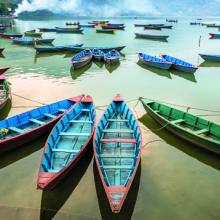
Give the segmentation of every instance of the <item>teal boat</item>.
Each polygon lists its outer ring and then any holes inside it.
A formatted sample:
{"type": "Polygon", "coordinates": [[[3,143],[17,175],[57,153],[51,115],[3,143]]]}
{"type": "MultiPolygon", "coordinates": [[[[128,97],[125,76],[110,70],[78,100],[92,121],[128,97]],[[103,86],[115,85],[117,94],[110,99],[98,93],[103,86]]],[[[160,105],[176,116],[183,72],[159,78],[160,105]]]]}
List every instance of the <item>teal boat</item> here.
{"type": "Polygon", "coordinates": [[[145,109],[152,118],[156,120],[159,124],[172,133],[177,136],[195,145],[204,149],[215,153],[220,154],[220,125],[191,114],[171,107],[158,102],[143,98],[140,99],[145,109]]]}

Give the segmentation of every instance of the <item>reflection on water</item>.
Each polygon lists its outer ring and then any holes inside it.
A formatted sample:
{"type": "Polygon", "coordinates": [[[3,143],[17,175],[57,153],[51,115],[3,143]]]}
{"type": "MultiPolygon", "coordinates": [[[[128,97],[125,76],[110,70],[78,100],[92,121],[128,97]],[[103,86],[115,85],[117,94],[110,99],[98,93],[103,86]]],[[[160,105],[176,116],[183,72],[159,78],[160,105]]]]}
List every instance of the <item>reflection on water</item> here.
{"type": "Polygon", "coordinates": [[[139,61],[136,63],[141,67],[156,74],[160,76],[166,77],[170,79],[172,79],[170,72],[167,70],[160,69],[155,67],[152,67],[145,65],[139,61]]]}
{"type": "Polygon", "coordinates": [[[100,68],[101,68],[105,65],[104,61],[93,61],[95,65],[96,65],[100,68]]]}
{"type": "Polygon", "coordinates": [[[43,191],[42,195],[41,204],[40,219],[43,220],[48,220],[53,219],[53,218],[64,204],[69,197],[80,182],[80,181],[87,169],[91,161],[93,156],[93,151],[91,143],[88,147],[87,151],[72,170],[71,173],[68,174],[53,190],[49,191],[43,191]]]}
{"type": "Polygon", "coordinates": [[[107,63],[105,63],[105,66],[109,73],[113,73],[120,65],[120,62],[116,63],[118,64],[111,65],[107,63]]]}
{"type": "Polygon", "coordinates": [[[89,69],[90,69],[91,65],[92,67],[92,62],[89,63],[85,66],[79,69],[74,69],[71,65],[70,71],[72,79],[75,80],[82,75],[89,69]]]}
{"type": "Polygon", "coordinates": [[[220,62],[212,61],[205,61],[198,66],[200,67],[220,67],[220,62]]]}
{"type": "Polygon", "coordinates": [[[161,127],[158,123],[151,118],[148,114],[146,114],[141,118],[138,120],[144,124],[144,126],[145,126],[162,139],[168,144],[180,150],[186,154],[194,158],[203,163],[216,169],[216,170],[220,170],[220,163],[219,156],[215,154],[198,147],[179,138],[174,135],[165,129],[163,129],[159,131],[155,131],[155,129],[157,129],[161,127]]]}
{"type": "Polygon", "coordinates": [[[101,214],[103,220],[114,220],[112,219],[119,220],[128,220],[132,218],[132,216],[135,206],[139,189],[141,174],[141,160],[134,179],[123,206],[120,212],[121,213],[114,213],[112,212],[104,189],[102,184],[95,160],[94,159],[93,166],[94,178],[97,196],[98,198],[99,206],[101,214]]]}
{"type": "Polygon", "coordinates": [[[175,75],[185,79],[192,82],[197,83],[197,81],[195,77],[194,73],[187,73],[175,70],[171,70],[170,72],[175,75]]]}
{"type": "Polygon", "coordinates": [[[36,53],[34,59],[34,63],[36,64],[38,59],[43,58],[45,58],[59,55],[63,55],[65,53],[61,52],[57,52],[51,53],[48,52],[44,53],[36,53]]]}
{"type": "Polygon", "coordinates": [[[13,149],[12,151],[6,152],[5,153],[0,155],[0,169],[1,169],[26,157],[41,149],[44,145],[46,141],[47,136],[42,136],[37,140],[30,143],[22,146],[18,148],[13,149]]]}
{"type": "Polygon", "coordinates": [[[8,115],[11,109],[12,105],[12,101],[13,100],[9,99],[4,107],[0,112],[0,120],[5,120],[3,119],[7,118],[8,115]]]}

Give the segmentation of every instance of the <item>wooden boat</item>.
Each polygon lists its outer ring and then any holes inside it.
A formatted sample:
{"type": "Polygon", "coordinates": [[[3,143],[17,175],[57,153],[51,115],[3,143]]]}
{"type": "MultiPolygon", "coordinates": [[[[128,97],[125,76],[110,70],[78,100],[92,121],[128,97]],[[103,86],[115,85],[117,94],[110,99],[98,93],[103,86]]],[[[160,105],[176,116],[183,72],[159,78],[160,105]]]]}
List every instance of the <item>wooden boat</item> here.
{"type": "Polygon", "coordinates": [[[95,48],[95,49],[92,50],[93,58],[98,61],[103,61],[104,59],[105,53],[101,50],[95,48]]]}
{"type": "Polygon", "coordinates": [[[84,66],[85,66],[91,62],[93,55],[91,51],[92,50],[84,50],[80,52],[74,56],[73,56],[71,60],[73,68],[75,69],[82,68],[84,66]]]}
{"type": "Polygon", "coordinates": [[[171,25],[164,25],[159,28],[163,29],[172,29],[173,26],[171,25]]]}
{"type": "Polygon", "coordinates": [[[27,37],[34,37],[35,38],[42,37],[42,33],[40,32],[27,31],[23,33],[25,34],[24,35],[27,37]]]}
{"type": "Polygon", "coordinates": [[[9,118],[4,120],[0,121],[0,130],[5,132],[1,135],[0,146],[0,153],[8,151],[21,146],[36,139],[49,132],[50,132],[53,127],[65,113],[77,103],[81,101],[83,97],[83,95],[76,97],[57,102],[52,104],[46,105],[41,107],[9,118]]]}
{"type": "Polygon", "coordinates": [[[56,32],[56,28],[39,28],[39,31],[42,32],[56,32]]]}
{"type": "Polygon", "coordinates": [[[113,65],[119,63],[120,55],[120,53],[119,52],[115,50],[112,50],[110,51],[104,55],[104,61],[111,65],[113,65]]]}
{"type": "Polygon", "coordinates": [[[210,37],[210,39],[220,39],[220,34],[213,33],[209,33],[210,37]]]}
{"type": "Polygon", "coordinates": [[[210,26],[208,27],[213,26],[216,24],[214,23],[201,23],[202,26],[210,26]]]}
{"type": "Polygon", "coordinates": [[[178,20],[174,19],[166,19],[166,22],[173,23],[178,23],[178,20]]]}
{"type": "Polygon", "coordinates": [[[159,27],[164,26],[164,24],[134,24],[135,27],[143,27],[150,26],[159,27]]]}
{"type": "Polygon", "coordinates": [[[2,54],[2,52],[3,52],[5,48],[0,48],[0,54],[2,54]]]}
{"type": "MultiPolygon", "coordinates": [[[[88,96],[72,107],[67,114],[63,116],[53,129],[49,136],[45,145],[42,157],[38,174],[37,184],[37,188],[40,189],[46,190],[54,188],[71,170],[76,164],[86,151],[89,144],[92,139],[95,128],[95,110],[93,101],[91,97],[88,96]]],[[[70,174],[74,176],[74,173],[70,174]]]]}
{"type": "Polygon", "coordinates": [[[78,26],[76,27],[56,27],[56,31],[58,28],[58,30],[62,29],[63,30],[71,30],[69,31],[74,30],[78,30],[81,28],[78,26]]]}
{"type": "Polygon", "coordinates": [[[209,28],[219,28],[220,26],[220,25],[217,25],[213,23],[214,24],[206,24],[206,27],[209,28]]]}
{"type": "Polygon", "coordinates": [[[160,103],[148,99],[140,98],[141,101],[145,109],[151,117],[155,119],[159,124],[172,133],[180,138],[181,138],[200,147],[218,154],[220,154],[220,125],[214,123],[206,120],[197,116],[195,116],[187,112],[182,111],[160,103]]]}
{"type": "Polygon", "coordinates": [[[156,67],[162,69],[166,69],[166,70],[171,68],[172,64],[171,62],[168,62],[164,59],[162,59],[158,57],[148,55],[143,53],[139,53],[138,55],[139,57],[139,61],[144,64],[150,66],[156,67]]]}
{"type": "MultiPolygon", "coordinates": [[[[6,79],[4,75],[1,72],[0,79],[0,110],[2,110],[5,106],[10,98],[11,94],[11,90],[9,84],[6,79]]],[[[0,137],[0,141],[1,143],[1,139],[0,137]]],[[[1,130],[0,133],[1,135],[1,130]]]]}
{"type": "Polygon", "coordinates": [[[177,70],[184,71],[182,72],[194,73],[198,68],[192,64],[189,63],[177,58],[170,56],[166,55],[162,55],[160,56],[168,62],[171,62],[172,64],[172,68],[176,69],[177,70]]]}
{"type": "Polygon", "coordinates": [[[1,27],[0,25],[0,31],[3,32],[4,32],[6,28],[5,27],[1,27]]]}
{"type": "Polygon", "coordinates": [[[17,37],[18,38],[24,36],[22,34],[18,34],[4,33],[0,33],[0,37],[2,38],[9,39],[17,37]]]}
{"type": "Polygon", "coordinates": [[[163,35],[156,35],[148,34],[136,33],[135,32],[136,38],[147,39],[152,40],[156,40],[167,41],[167,40],[169,36],[163,35]]]}
{"type": "Polygon", "coordinates": [[[131,186],[140,162],[142,142],[141,132],[139,128],[137,120],[120,95],[117,95],[107,109],[98,124],[95,132],[93,144],[95,160],[103,186],[109,202],[112,212],[118,213],[121,209],[131,186]]]}
{"type": "Polygon", "coordinates": [[[203,54],[199,54],[205,61],[209,61],[220,62],[220,55],[215,55],[203,54]]]}
{"type": "Polygon", "coordinates": [[[0,75],[4,73],[9,69],[11,68],[9,67],[0,67],[0,75]]]}
{"type": "Polygon", "coordinates": [[[53,39],[40,39],[34,38],[36,39],[32,38],[13,38],[12,41],[13,39],[13,43],[25,45],[29,45],[40,44],[50,44],[55,40],[53,39]]]}
{"type": "Polygon", "coordinates": [[[79,25],[81,23],[79,22],[66,22],[66,26],[70,26],[79,25]]]}
{"type": "Polygon", "coordinates": [[[101,33],[110,34],[114,34],[115,32],[115,30],[111,29],[96,29],[96,33],[101,33]]]}
{"type": "Polygon", "coordinates": [[[80,24],[79,27],[82,28],[95,28],[96,25],[94,24],[80,24]]]}
{"type": "Polygon", "coordinates": [[[122,22],[121,24],[119,23],[120,24],[115,23],[108,23],[108,25],[113,26],[125,26],[122,22]]]}
{"type": "Polygon", "coordinates": [[[147,30],[161,30],[161,27],[153,26],[144,26],[144,29],[147,30]]]}
{"type": "Polygon", "coordinates": [[[56,28],[56,32],[59,33],[69,33],[78,34],[82,34],[83,33],[83,29],[70,29],[56,28]]]}
{"type": "Polygon", "coordinates": [[[190,22],[190,25],[201,25],[201,23],[199,22],[190,22]]]}
{"type": "Polygon", "coordinates": [[[121,26],[111,25],[105,25],[107,26],[102,26],[102,29],[109,30],[109,29],[112,30],[124,30],[125,28],[125,26],[121,26]]]}
{"type": "MultiPolygon", "coordinates": [[[[35,46],[35,49],[37,53],[48,52],[46,53],[51,52],[64,52],[68,51],[68,46],[35,46]]],[[[80,47],[84,45],[82,44],[78,44],[74,45],[70,45],[70,47],[80,47]]]]}
{"type": "Polygon", "coordinates": [[[90,50],[97,49],[101,50],[105,53],[106,53],[110,51],[115,49],[116,50],[120,52],[122,50],[127,46],[123,46],[109,47],[105,47],[95,46],[91,46],[89,47],[68,47],[68,51],[75,52],[73,53],[78,53],[84,50],[90,50]]]}

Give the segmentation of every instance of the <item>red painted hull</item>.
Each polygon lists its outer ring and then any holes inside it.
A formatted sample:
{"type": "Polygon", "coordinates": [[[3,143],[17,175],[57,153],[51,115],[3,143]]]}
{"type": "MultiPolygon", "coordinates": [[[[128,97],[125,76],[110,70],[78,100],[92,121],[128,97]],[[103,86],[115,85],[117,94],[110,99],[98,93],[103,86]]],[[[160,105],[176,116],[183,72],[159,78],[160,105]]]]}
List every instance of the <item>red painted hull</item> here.
{"type": "Polygon", "coordinates": [[[7,71],[7,70],[11,68],[9,67],[0,67],[0,75],[7,71]]]}
{"type": "MultiPolygon", "coordinates": [[[[93,139],[93,147],[96,164],[102,183],[104,189],[111,208],[112,212],[117,213],[119,213],[121,210],[123,205],[131,186],[137,171],[138,167],[140,163],[141,155],[142,142],[142,138],[141,137],[140,151],[139,156],[137,160],[136,165],[134,169],[133,173],[126,187],[122,186],[117,186],[109,187],[107,186],[103,177],[102,173],[98,159],[98,157],[95,146],[96,132],[93,139]],[[118,205],[113,205],[114,199],[111,197],[111,193],[123,193],[123,196],[118,205]]],[[[123,100],[121,96],[120,95],[116,95],[116,96],[114,99],[114,101],[121,101],[123,100]]],[[[141,131],[137,119],[138,118],[134,115],[136,119],[140,131],[141,131]]]]}
{"type": "Polygon", "coordinates": [[[20,34],[8,34],[6,35],[3,33],[4,34],[0,34],[0,37],[7,39],[15,38],[16,37],[20,38],[24,35],[20,34]]]}

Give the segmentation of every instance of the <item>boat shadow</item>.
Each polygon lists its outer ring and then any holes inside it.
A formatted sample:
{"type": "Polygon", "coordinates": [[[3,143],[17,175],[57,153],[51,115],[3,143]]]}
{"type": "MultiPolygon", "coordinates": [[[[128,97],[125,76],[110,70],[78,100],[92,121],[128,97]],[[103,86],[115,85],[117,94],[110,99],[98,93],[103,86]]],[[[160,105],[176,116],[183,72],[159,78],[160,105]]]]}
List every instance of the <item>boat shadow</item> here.
{"type": "Polygon", "coordinates": [[[143,68],[160,76],[166,77],[170,79],[172,79],[170,72],[167,70],[160,69],[155,67],[152,67],[145,65],[139,61],[138,60],[137,65],[138,65],[143,68]]]}
{"type": "Polygon", "coordinates": [[[0,120],[3,120],[8,117],[8,115],[12,107],[12,101],[13,100],[9,99],[4,107],[0,112],[1,113],[0,116],[0,120]]]}
{"type": "Polygon", "coordinates": [[[91,65],[92,67],[92,62],[90,62],[90,63],[83,67],[78,69],[74,69],[71,65],[70,71],[72,79],[75,80],[85,73],[89,68],[90,70],[91,65]]]}
{"type": "Polygon", "coordinates": [[[100,68],[103,68],[104,64],[105,64],[104,61],[93,61],[94,64],[100,68]]]}
{"type": "Polygon", "coordinates": [[[4,59],[6,57],[2,54],[0,54],[0,58],[4,59]]]}
{"type": "Polygon", "coordinates": [[[114,213],[112,212],[104,189],[98,171],[95,160],[94,159],[93,166],[94,178],[97,196],[101,215],[103,220],[113,220],[111,219],[118,220],[128,220],[132,218],[132,216],[136,202],[140,184],[141,172],[141,160],[139,165],[134,179],[130,189],[126,198],[123,206],[120,212],[121,213],[114,213]]]}
{"type": "Polygon", "coordinates": [[[181,71],[175,70],[170,70],[170,73],[174,75],[178,76],[184,79],[192,82],[197,83],[197,81],[195,77],[194,73],[186,73],[181,71]]]}
{"type": "Polygon", "coordinates": [[[0,169],[1,169],[10,165],[34,153],[42,148],[43,148],[47,138],[47,136],[45,135],[34,141],[28,144],[26,144],[10,151],[0,154],[0,169]]]}
{"type": "Polygon", "coordinates": [[[200,67],[220,67],[220,62],[214,61],[205,61],[198,66],[200,67]]]}
{"type": "Polygon", "coordinates": [[[120,62],[116,63],[118,64],[111,65],[107,63],[105,63],[105,67],[109,73],[113,73],[120,65],[120,62]]]}
{"type": "Polygon", "coordinates": [[[143,117],[139,118],[139,121],[145,126],[158,136],[168,144],[172,146],[190,156],[207,165],[217,170],[220,170],[220,162],[219,157],[218,155],[196,146],[179,138],[171,133],[165,129],[163,129],[159,131],[155,131],[155,129],[157,129],[161,127],[158,123],[147,114],[146,113],[143,117]]]}
{"type": "Polygon", "coordinates": [[[77,186],[85,173],[92,159],[93,155],[92,143],[88,147],[87,151],[73,168],[72,171],[72,175],[65,176],[65,178],[52,190],[47,191],[43,191],[42,195],[40,213],[40,220],[50,220],[54,218],[54,217],[60,209],[65,203],[77,186]]]}

